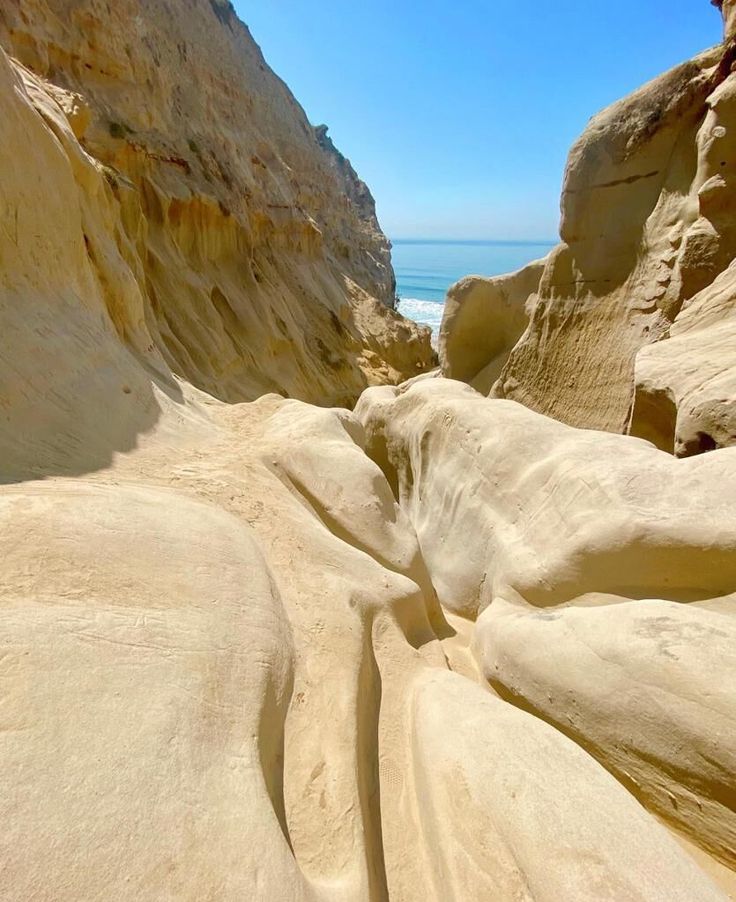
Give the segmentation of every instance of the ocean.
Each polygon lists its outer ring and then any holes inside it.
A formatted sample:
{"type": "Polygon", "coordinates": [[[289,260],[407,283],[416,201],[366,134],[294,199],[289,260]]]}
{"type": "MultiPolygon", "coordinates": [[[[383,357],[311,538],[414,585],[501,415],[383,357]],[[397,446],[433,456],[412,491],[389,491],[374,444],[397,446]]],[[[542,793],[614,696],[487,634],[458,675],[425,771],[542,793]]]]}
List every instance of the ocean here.
{"type": "Polygon", "coordinates": [[[468,241],[394,239],[392,257],[397,280],[397,292],[400,300],[398,309],[405,316],[432,327],[435,340],[441,322],[446,291],[455,282],[466,275],[480,275],[493,276],[518,270],[525,264],[548,254],[556,242],[468,241]]]}

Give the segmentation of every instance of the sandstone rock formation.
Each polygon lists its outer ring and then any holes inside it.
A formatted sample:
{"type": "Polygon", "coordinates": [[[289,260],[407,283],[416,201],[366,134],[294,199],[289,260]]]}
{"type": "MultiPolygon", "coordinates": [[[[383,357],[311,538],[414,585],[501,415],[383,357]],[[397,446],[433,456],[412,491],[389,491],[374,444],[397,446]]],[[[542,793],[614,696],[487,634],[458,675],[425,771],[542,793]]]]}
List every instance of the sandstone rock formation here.
{"type": "Polygon", "coordinates": [[[629,432],[648,439],[664,450],[683,457],[736,443],[736,342],[736,265],[732,265],[684,308],[671,327],[668,340],[645,346],[637,356],[635,366],[635,394],[629,432]]]}
{"type": "MultiPolygon", "coordinates": [[[[12,898],[92,898],[477,899],[720,899],[725,898],[633,796],[563,733],[487,693],[466,677],[450,673],[442,646],[453,634],[433,600],[427,568],[409,516],[396,502],[386,478],[362,451],[363,431],[357,417],[271,396],[246,406],[195,400],[186,445],[161,427],[111,469],[76,477],[0,488],[5,695],[0,806],[7,824],[2,843],[3,880],[12,898]]],[[[718,823],[715,806],[703,821],[718,823]]],[[[501,405],[474,395],[480,405],[501,405]]]]}
{"type": "Polygon", "coordinates": [[[510,353],[527,327],[529,316],[527,301],[537,290],[544,268],[544,261],[536,261],[515,274],[496,278],[466,277],[451,287],[447,294],[439,338],[441,372],[449,378],[466,381],[483,394],[488,394],[501,373],[510,353]]]}
{"type": "Polygon", "coordinates": [[[721,9],[724,17],[725,31],[726,40],[733,38],[736,31],[736,3],[732,0],[712,0],[713,4],[721,9]]]}
{"type": "Polygon", "coordinates": [[[463,379],[491,396],[509,398],[575,426],[625,432],[633,422],[632,432],[654,439],[662,448],[682,454],[736,443],[736,408],[724,386],[734,378],[732,310],[735,296],[719,279],[736,255],[736,189],[733,184],[736,75],[731,74],[733,7],[726,5],[727,43],[678,67],[593,118],[569,156],[562,194],[561,244],[551,253],[538,280],[535,266],[523,279],[517,275],[485,281],[489,312],[462,309],[478,306],[459,289],[452,290],[439,339],[443,374],[463,379]],[[498,353],[508,340],[506,310],[529,311],[525,330],[506,359],[498,353]],[[696,323],[699,313],[715,305],[719,311],[696,323]]]}
{"type": "Polygon", "coordinates": [[[160,363],[198,387],[226,401],[249,400],[270,389],[322,403],[353,401],[364,386],[414,376],[433,362],[428,333],[393,312],[394,284],[388,242],[380,231],[372,202],[356,203],[354,171],[334,166],[334,152],[324,149],[287,87],[269,70],[259,50],[227,2],[199,0],[174,11],[164,2],[100,4],[91,0],[7,0],[0,9],[0,43],[28,69],[5,70],[3,90],[6,116],[30,102],[37,113],[26,112],[25,132],[10,131],[2,151],[11,157],[2,224],[11,248],[27,242],[28,180],[15,175],[29,149],[48,144],[47,182],[68,182],[61,208],[67,220],[67,239],[85,252],[75,265],[86,270],[116,327],[133,352],[160,363]],[[10,86],[25,80],[25,98],[10,86]]]}
{"type": "MultiPolygon", "coordinates": [[[[735,891],[736,449],[678,460],[638,438],[573,429],[513,402],[486,398],[461,382],[425,377],[365,391],[353,412],[325,405],[425,368],[427,338],[387,305],[392,291],[384,244],[369,196],[321,131],[316,135],[222,0],[10,0],[0,8],[0,900],[304,900],[304,902],[698,902],[733,899],[735,891]],[[172,77],[191,65],[191,84],[172,77]]],[[[698,395],[730,397],[719,336],[730,269],[685,304],[668,340],[713,356],[705,380],[653,358],[643,365],[636,421],[657,429],[642,407],[658,391],[671,393],[680,412],[664,429],[684,442],[706,415],[713,436],[729,412],[698,395]]],[[[509,283],[468,283],[457,292],[458,355],[481,314],[501,298],[503,332],[484,335],[484,389],[524,324],[509,283]]],[[[518,276],[532,290],[542,265],[518,276]]]]}
{"type": "Polygon", "coordinates": [[[589,750],[651,807],[732,864],[736,863],[736,764],[733,725],[736,718],[736,621],[733,615],[736,581],[736,448],[682,462],[637,439],[571,428],[507,401],[486,401],[471,388],[447,380],[427,380],[402,389],[372,389],[363,394],[356,411],[366,427],[369,451],[393,476],[402,508],[408,512],[442,607],[476,622],[475,651],[485,677],[505,695],[543,717],[589,750]]]}

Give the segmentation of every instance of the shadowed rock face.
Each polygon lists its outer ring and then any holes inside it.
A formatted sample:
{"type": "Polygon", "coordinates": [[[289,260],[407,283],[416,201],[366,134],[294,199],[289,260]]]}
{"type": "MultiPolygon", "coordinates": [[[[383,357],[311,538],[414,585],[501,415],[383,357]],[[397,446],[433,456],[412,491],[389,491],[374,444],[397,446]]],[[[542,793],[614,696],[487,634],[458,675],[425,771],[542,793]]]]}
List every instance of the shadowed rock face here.
{"type": "Polygon", "coordinates": [[[508,398],[573,425],[647,436],[670,453],[687,454],[736,442],[736,409],[724,387],[736,370],[733,325],[723,295],[728,290],[731,308],[736,294],[721,278],[736,255],[736,186],[732,178],[736,165],[736,76],[731,75],[733,4],[725,5],[726,43],[667,73],[595,117],[569,154],[562,195],[561,244],[550,254],[538,279],[515,275],[488,280],[486,310],[462,299],[453,288],[439,342],[444,375],[458,376],[493,397],[508,398]],[[498,356],[496,334],[503,334],[512,311],[524,316],[526,327],[513,348],[498,356]],[[717,329],[711,314],[696,323],[696,313],[715,304],[721,309],[717,329]],[[473,373],[461,372],[466,358],[474,360],[473,373]],[[680,373],[683,367],[694,376],[685,384],[680,373]],[[698,445],[698,433],[710,437],[698,445]],[[697,340],[683,337],[698,332],[697,340]]]}
{"type": "Polygon", "coordinates": [[[0,11],[0,43],[38,78],[27,75],[32,103],[58,118],[68,135],[67,156],[76,156],[77,189],[84,204],[91,190],[97,205],[104,201],[104,221],[82,224],[89,260],[114,320],[129,341],[139,332],[138,354],[150,354],[152,344],[173,372],[226,401],[248,400],[269,389],[323,403],[352,401],[366,385],[412,377],[432,364],[428,333],[393,312],[395,285],[389,245],[378,224],[372,199],[349,165],[335,165],[336,150],[321,146],[297,101],[266,64],[258,47],[229,4],[202,0],[174,9],[164,2],[101,4],[92,0],[9,0],[0,11]],[[133,311],[115,294],[121,279],[139,296],[133,311]],[[109,272],[113,255],[128,272],[109,272]]]}

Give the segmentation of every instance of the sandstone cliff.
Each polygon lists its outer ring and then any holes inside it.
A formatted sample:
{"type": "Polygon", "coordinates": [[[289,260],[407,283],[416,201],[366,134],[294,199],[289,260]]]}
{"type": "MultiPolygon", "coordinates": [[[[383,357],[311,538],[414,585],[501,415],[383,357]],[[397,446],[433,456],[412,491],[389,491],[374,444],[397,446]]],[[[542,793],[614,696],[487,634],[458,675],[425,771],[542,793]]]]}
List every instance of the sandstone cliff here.
{"type": "Polygon", "coordinates": [[[736,406],[724,386],[736,373],[732,311],[736,292],[727,290],[725,272],[736,255],[735,114],[736,75],[730,74],[735,51],[731,42],[733,7],[727,3],[727,43],[680,66],[595,117],[570,153],[562,192],[561,244],[550,254],[544,267],[535,267],[524,277],[497,278],[486,283],[486,308],[471,305],[453,289],[440,336],[440,355],[444,375],[457,375],[492,396],[512,399],[573,425],[644,435],[666,450],[684,454],[736,442],[736,406]],[[527,311],[526,326],[513,348],[496,336],[508,332],[507,322],[527,311]],[[491,386],[486,371],[497,377],[491,386]]]}
{"type": "MultiPolygon", "coordinates": [[[[49,227],[85,249],[86,260],[80,260],[116,328],[132,352],[160,371],[162,365],[198,387],[227,401],[247,400],[271,390],[324,403],[353,401],[364,386],[414,376],[432,362],[428,334],[393,312],[394,282],[388,242],[381,232],[366,188],[361,204],[356,197],[357,175],[349,168],[334,165],[335,152],[322,146],[289,89],[271,72],[248,32],[227,2],[203,0],[178,6],[129,0],[112,4],[73,0],[7,0],[0,9],[0,43],[27,69],[15,69],[41,119],[56,150],[56,172],[45,172],[50,184],[73,178],[63,204],[49,206],[63,218],[49,227]]],[[[24,243],[26,198],[8,197],[2,211],[8,240],[24,243]]],[[[40,143],[30,133],[9,135],[20,146],[3,148],[21,167],[25,142],[40,143]]],[[[7,190],[22,191],[19,176],[7,190]]]]}
{"type": "MultiPolygon", "coordinates": [[[[29,67],[0,51],[0,681],[0,899],[48,902],[172,900],[348,902],[591,902],[723,902],[736,894],[735,730],[736,448],[679,461],[638,438],[574,429],[508,400],[489,399],[457,381],[424,377],[364,391],[353,412],[282,397],[287,390],[326,403],[418,369],[427,339],[390,310],[391,278],[369,195],[347,161],[313,131],[224,3],[193,0],[8,2],[0,8],[4,44],[29,67]],[[197,76],[182,86],[173,77],[186,63],[197,76]]],[[[730,268],[684,303],[667,339],[636,359],[643,399],[668,391],[682,411],[682,435],[708,416],[713,436],[729,409],[702,399],[732,397],[727,363],[730,268]],[[713,365],[677,371],[656,353],[679,345],[713,365]]],[[[477,365],[489,385],[526,323],[525,303],[550,261],[498,282],[467,281],[454,292],[458,363],[472,350],[472,324],[493,315],[495,325],[463,378],[477,365]]]]}

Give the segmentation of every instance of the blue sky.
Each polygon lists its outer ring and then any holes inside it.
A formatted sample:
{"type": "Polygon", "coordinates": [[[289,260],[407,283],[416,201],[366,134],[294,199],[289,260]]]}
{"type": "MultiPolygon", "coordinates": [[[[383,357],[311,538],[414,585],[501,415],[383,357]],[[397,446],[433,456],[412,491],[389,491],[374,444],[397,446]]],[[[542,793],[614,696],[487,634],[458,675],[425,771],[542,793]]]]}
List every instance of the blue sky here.
{"type": "Polygon", "coordinates": [[[721,40],[721,19],[707,0],[568,0],[338,0],[235,0],[234,5],[276,72],[287,82],[314,124],[328,123],[332,138],[374,192],[383,229],[393,238],[410,237],[512,239],[554,238],[557,233],[560,185],[567,152],[591,115],[673,65],[721,40]]]}

